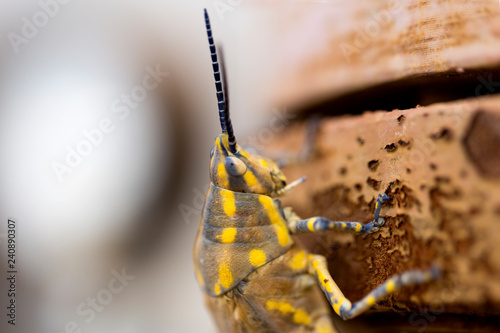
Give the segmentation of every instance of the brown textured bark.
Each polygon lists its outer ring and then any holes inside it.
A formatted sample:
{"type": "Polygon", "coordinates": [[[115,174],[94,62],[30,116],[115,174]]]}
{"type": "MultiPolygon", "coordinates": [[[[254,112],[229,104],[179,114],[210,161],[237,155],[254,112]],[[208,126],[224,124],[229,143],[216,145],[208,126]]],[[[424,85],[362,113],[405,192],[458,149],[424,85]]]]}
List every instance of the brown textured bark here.
{"type": "MultiPolygon", "coordinates": [[[[407,313],[401,327],[422,328],[408,322],[408,313],[427,310],[438,312],[442,316],[437,321],[428,319],[426,324],[458,328],[468,324],[466,331],[476,328],[489,328],[493,331],[500,329],[496,317],[500,312],[500,97],[484,97],[438,104],[408,110],[387,112],[367,112],[360,116],[347,116],[340,118],[323,118],[320,124],[312,157],[305,163],[289,166],[284,169],[289,181],[306,175],[308,180],[283,199],[284,204],[292,206],[301,217],[324,216],[334,220],[370,221],[373,217],[375,199],[379,193],[386,192],[392,199],[381,209],[386,222],[379,232],[364,236],[335,232],[301,237],[311,251],[327,255],[333,277],[350,301],[358,300],[393,274],[413,268],[426,268],[435,263],[444,269],[444,278],[431,284],[403,290],[377,304],[374,310],[389,313],[400,311],[407,313]],[[465,316],[486,316],[480,320],[465,316]]],[[[274,143],[273,148],[293,150],[302,145],[305,124],[298,122],[279,134],[274,143]]],[[[377,323],[387,327],[387,321],[381,320],[377,323]]],[[[426,317],[414,316],[415,321],[426,317]]]]}
{"type": "MultiPolygon", "coordinates": [[[[471,76],[475,78],[486,70],[500,63],[500,8],[498,1],[438,0],[388,0],[337,2],[317,1],[259,0],[252,3],[255,7],[269,13],[271,18],[264,26],[268,38],[273,41],[267,61],[278,74],[269,87],[273,100],[291,107],[303,109],[320,102],[342,97],[367,88],[385,85],[396,92],[400,85],[393,83],[401,81],[420,86],[425,92],[424,96],[411,96],[422,100],[410,106],[434,101],[434,93],[439,92],[440,98],[447,96],[448,100],[454,99],[460,89],[451,89],[448,80],[452,76],[455,84],[471,76]]],[[[362,103],[359,99],[350,99],[350,104],[362,103]]],[[[396,99],[401,95],[396,93],[391,99],[396,99]]],[[[481,94],[488,93],[483,88],[481,94]]],[[[366,107],[372,109],[374,105],[366,107]]]]}

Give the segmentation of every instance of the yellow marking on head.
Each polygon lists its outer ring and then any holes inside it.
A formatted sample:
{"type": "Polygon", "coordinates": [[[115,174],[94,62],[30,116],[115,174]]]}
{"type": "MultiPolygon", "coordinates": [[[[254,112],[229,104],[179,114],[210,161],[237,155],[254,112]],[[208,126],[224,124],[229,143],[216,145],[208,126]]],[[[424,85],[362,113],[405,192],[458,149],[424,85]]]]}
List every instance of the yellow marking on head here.
{"type": "Polygon", "coordinates": [[[372,306],[375,302],[375,297],[372,296],[368,298],[366,302],[369,306],[372,306]]]}
{"type": "Polygon", "coordinates": [[[223,200],[223,206],[225,214],[230,217],[234,215],[236,211],[234,195],[234,193],[230,191],[221,191],[222,196],[223,200]]]}
{"type": "Polygon", "coordinates": [[[266,261],[266,257],[265,253],[261,250],[257,249],[252,249],[249,254],[249,258],[250,262],[253,266],[259,266],[263,265],[266,261]]]}
{"type": "Polygon", "coordinates": [[[215,294],[219,294],[220,292],[220,286],[219,284],[215,284],[214,288],[214,292],[215,294]]]}
{"type": "Polygon", "coordinates": [[[224,163],[219,163],[217,167],[218,177],[222,183],[221,185],[223,188],[227,188],[229,184],[229,183],[224,163]]]}
{"type": "Polygon", "coordinates": [[[234,228],[228,228],[224,229],[221,235],[217,236],[217,238],[221,239],[223,244],[229,244],[234,242],[237,232],[238,231],[234,228]]]}
{"type": "Polygon", "coordinates": [[[341,297],[336,304],[333,305],[333,308],[336,313],[340,315],[340,308],[345,299],[344,297],[341,297]]]}
{"type": "Polygon", "coordinates": [[[308,314],[303,310],[300,309],[296,311],[293,317],[294,322],[297,324],[306,325],[310,324],[311,320],[308,314]]]}
{"type": "Polygon", "coordinates": [[[305,253],[304,249],[293,256],[290,262],[290,267],[297,270],[302,269],[304,269],[306,263],[305,258],[305,253]]]}
{"type": "Polygon", "coordinates": [[[279,244],[282,246],[287,246],[291,241],[289,233],[284,221],[282,219],[278,213],[271,198],[266,196],[259,196],[259,200],[266,210],[268,214],[270,220],[276,232],[279,244]]]}
{"type": "MultiPolygon", "coordinates": [[[[319,262],[317,260],[313,260],[315,261],[312,261],[312,267],[313,269],[317,269],[318,265],[319,267],[319,262]]],[[[311,257],[313,256],[311,255],[310,255],[311,257]]]]}
{"type": "Polygon", "coordinates": [[[215,142],[215,146],[216,146],[220,147],[220,137],[217,137],[215,142]]]}
{"type": "Polygon", "coordinates": [[[358,232],[362,229],[362,226],[359,222],[357,225],[356,223],[355,231],[358,232]]]}
{"type": "Polygon", "coordinates": [[[228,288],[232,284],[233,280],[232,274],[228,266],[225,262],[222,262],[219,266],[219,279],[220,283],[224,288],[228,288]]]}
{"type": "Polygon", "coordinates": [[[395,289],[395,282],[392,280],[390,280],[387,284],[386,289],[388,293],[392,293],[395,289]]]}
{"type": "Polygon", "coordinates": [[[310,218],[307,223],[307,226],[310,231],[313,232],[315,231],[314,226],[315,221],[316,223],[317,218],[310,218]]]}
{"type": "Polygon", "coordinates": [[[253,171],[247,170],[247,171],[243,176],[246,183],[248,187],[252,187],[258,184],[258,180],[252,172],[253,171]]]}
{"type": "Polygon", "coordinates": [[[259,162],[262,166],[267,168],[268,167],[268,163],[263,159],[260,159],[259,162]]]}

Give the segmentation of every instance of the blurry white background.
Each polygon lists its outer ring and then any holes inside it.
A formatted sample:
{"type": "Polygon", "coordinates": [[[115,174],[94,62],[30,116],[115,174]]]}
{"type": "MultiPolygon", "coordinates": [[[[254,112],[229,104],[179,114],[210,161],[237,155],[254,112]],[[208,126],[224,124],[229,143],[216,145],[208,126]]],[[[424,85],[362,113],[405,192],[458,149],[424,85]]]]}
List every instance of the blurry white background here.
{"type": "Polygon", "coordinates": [[[216,42],[223,42],[231,90],[232,115],[237,135],[243,138],[265,121],[265,100],[258,98],[260,73],[253,58],[266,56],[253,47],[260,42],[242,38],[253,28],[243,1],[233,1],[232,9],[219,15],[214,6],[222,1],[106,1],[50,0],[17,2],[0,0],[0,188],[1,276],[6,272],[7,251],[5,235],[9,218],[17,222],[17,315],[15,328],[6,322],[7,282],[3,277],[0,282],[1,332],[131,332],[214,332],[192,272],[191,251],[198,224],[198,215],[183,216],[178,207],[182,204],[199,210],[195,192],[204,192],[208,179],[208,159],[213,140],[219,131],[215,93],[202,11],[206,6],[211,14],[216,42]],[[142,101],[130,102],[129,112],[124,118],[125,99],[155,67],[168,74],[142,101]],[[110,293],[108,283],[122,268],[131,278],[120,292],[110,293]],[[84,316],[76,310],[91,309],[92,298],[97,299],[97,305],[84,316]],[[96,132],[103,120],[110,133],[96,132]],[[94,145],[83,133],[93,133],[94,145]],[[87,155],[78,159],[71,151],[87,155]]]}

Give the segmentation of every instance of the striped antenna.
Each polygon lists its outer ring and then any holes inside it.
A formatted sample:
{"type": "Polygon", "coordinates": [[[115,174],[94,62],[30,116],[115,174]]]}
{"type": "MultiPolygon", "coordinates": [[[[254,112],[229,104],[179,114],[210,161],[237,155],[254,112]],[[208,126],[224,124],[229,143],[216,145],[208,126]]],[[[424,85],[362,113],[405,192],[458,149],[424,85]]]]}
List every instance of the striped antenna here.
{"type": "MultiPolygon", "coordinates": [[[[233,153],[236,153],[236,141],[233,130],[228,108],[226,102],[226,82],[221,81],[221,74],[216,48],[214,44],[209,17],[206,9],[204,9],[204,13],[207,33],[211,55],[213,69],[217,94],[219,117],[222,130],[223,133],[228,135],[229,150],[233,153]]],[[[225,80],[225,75],[223,75],[223,76],[225,80]]]]}

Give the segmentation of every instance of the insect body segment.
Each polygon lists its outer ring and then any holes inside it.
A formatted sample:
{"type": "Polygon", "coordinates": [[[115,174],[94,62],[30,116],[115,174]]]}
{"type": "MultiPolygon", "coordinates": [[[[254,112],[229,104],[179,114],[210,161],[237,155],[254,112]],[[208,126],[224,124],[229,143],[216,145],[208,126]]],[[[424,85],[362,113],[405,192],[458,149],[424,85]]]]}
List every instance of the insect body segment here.
{"type": "Polygon", "coordinates": [[[329,273],[326,258],[320,255],[311,254],[299,244],[295,243],[291,235],[301,233],[318,233],[327,230],[345,230],[360,234],[375,232],[385,221],[379,215],[383,202],[389,199],[386,194],[379,195],[375,205],[374,220],[370,223],[331,221],[323,217],[301,219],[289,208],[283,208],[277,197],[284,194],[305,179],[300,179],[287,186],[285,176],[273,161],[247,152],[236,143],[226,102],[217,55],[212,36],[208,16],[205,10],[205,16],[216,85],[222,134],[217,137],[210,158],[210,174],[211,184],[207,194],[193,253],[194,268],[198,282],[204,291],[206,303],[221,333],[289,332],[294,333],[337,333],[329,316],[331,309],[344,319],[352,318],[360,314],[382,298],[396,291],[401,287],[428,282],[439,275],[439,269],[425,271],[413,270],[391,278],[359,301],[352,303],[346,298],[329,273]]]}
{"type": "Polygon", "coordinates": [[[206,200],[202,221],[200,239],[195,248],[195,256],[199,261],[199,270],[206,292],[211,295],[217,296],[234,287],[252,271],[286,252],[292,243],[285,221],[279,209],[270,197],[256,194],[235,192],[220,188],[211,184],[206,200]]]}

